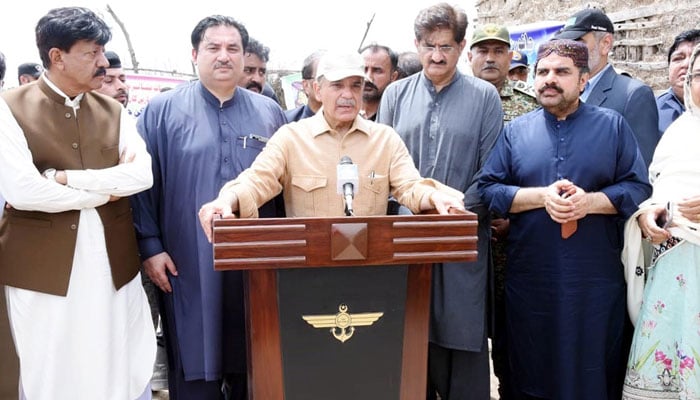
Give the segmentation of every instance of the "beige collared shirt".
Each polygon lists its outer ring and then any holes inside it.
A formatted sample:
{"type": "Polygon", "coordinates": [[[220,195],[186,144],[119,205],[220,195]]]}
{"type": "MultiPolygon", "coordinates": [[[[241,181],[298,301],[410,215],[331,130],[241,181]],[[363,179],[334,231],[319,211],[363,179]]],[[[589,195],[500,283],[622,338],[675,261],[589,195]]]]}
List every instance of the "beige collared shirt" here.
{"type": "Polygon", "coordinates": [[[236,179],[225,184],[220,193],[222,197],[230,197],[230,192],[234,192],[238,199],[240,217],[257,217],[257,209],[284,189],[284,198],[287,217],[344,216],[343,196],[336,191],[337,167],[342,156],[348,156],[359,169],[359,187],[355,188],[354,209],[357,216],[386,215],[388,198],[390,193],[402,204],[411,209],[414,213],[420,211],[420,199],[438,189],[462,200],[463,193],[431,179],[422,179],[401,138],[391,127],[366,120],[358,116],[347,133],[342,135],[330,128],[324,117],[322,108],[312,117],[285,125],[275,133],[251,166],[240,174],[236,179]]]}

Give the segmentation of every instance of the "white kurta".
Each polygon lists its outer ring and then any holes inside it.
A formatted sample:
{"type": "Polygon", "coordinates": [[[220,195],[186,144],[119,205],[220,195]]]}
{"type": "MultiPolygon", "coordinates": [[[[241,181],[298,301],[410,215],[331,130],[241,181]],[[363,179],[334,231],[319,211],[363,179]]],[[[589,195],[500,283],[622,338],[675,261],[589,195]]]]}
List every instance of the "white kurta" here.
{"type": "MultiPolygon", "coordinates": [[[[155,358],[155,336],[147,300],[138,276],[118,291],[113,287],[102,222],[95,208],[109,201],[109,195],[126,196],[148,189],[152,185],[151,160],[131,118],[123,111],[121,119],[120,152],[127,151],[135,156],[131,162],[100,170],[67,171],[68,185],[64,186],[43,178],[35,166],[24,135],[5,102],[0,99],[0,170],[0,194],[16,209],[49,212],[81,210],[74,258],[67,296],[63,297],[11,287],[5,289],[11,326],[20,362],[20,373],[23,392],[29,400],[60,399],[100,399],[131,400],[140,396],[149,383],[155,358]]],[[[79,112],[80,96],[74,100],[66,99],[67,111],[79,112]]],[[[63,93],[48,82],[56,92],[63,93]]]]}

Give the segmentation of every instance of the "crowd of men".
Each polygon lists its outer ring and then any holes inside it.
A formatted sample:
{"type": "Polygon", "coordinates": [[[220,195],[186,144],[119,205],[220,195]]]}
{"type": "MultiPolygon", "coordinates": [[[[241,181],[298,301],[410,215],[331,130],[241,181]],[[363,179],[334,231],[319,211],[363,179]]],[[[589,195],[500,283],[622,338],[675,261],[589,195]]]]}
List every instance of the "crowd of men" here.
{"type": "MultiPolygon", "coordinates": [[[[664,130],[685,111],[683,86],[692,49],[700,40],[700,29],[679,33],[668,52],[670,88],[656,98],[648,85],[614,70],[608,58],[614,44],[614,25],[602,11],[589,7],[574,14],[552,40],[542,44],[532,65],[524,54],[511,50],[508,28],[495,24],[478,25],[467,39],[467,15],[457,7],[442,3],[420,10],[414,24],[416,52],[400,53],[375,43],[356,51],[337,49],[315,51],[304,60],[301,72],[306,105],[284,111],[266,78],[270,49],[249,36],[242,22],[216,14],[202,19],[191,32],[192,56],[199,78],[153,97],[136,121],[126,110],[130,93],[119,55],[105,49],[112,32],[100,17],[84,7],[51,9],[35,26],[41,63],[19,65],[19,87],[0,94],[0,193],[7,202],[0,224],[0,362],[0,397],[27,399],[149,399],[152,391],[167,388],[171,399],[247,399],[245,314],[241,271],[214,272],[210,230],[214,215],[249,217],[344,216],[342,198],[335,194],[335,167],[341,155],[350,155],[360,169],[359,178],[381,187],[356,194],[355,215],[383,215],[390,195],[412,211],[466,209],[478,215],[478,260],[433,266],[426,399],[488,399],[490,394],[488,337],[493,340],[493,359],[501,399],[620,399],[633,328],[626,313],[626,289],[621,259],[623,224],[652,193],[647,170],[664,130]],[[461,73],[457,66],[465,54],[474,76],[461,73]]],[[[0,85],[6,77],[4,57],[0,52],[0,85]]]]}

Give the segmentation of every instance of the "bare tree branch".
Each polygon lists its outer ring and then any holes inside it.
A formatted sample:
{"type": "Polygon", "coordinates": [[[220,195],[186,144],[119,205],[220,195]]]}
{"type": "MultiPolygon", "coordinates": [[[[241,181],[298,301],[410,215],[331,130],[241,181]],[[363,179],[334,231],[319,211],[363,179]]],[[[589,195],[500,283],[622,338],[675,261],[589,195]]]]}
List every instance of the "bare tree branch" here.
{"type": "Polygon", "coordinates": [[[372,23],[375,17],[376,13],[373,13],[372,17],[371,18],[367,23],[366,29],[364,33],[363,37],[358,48],[358,52],[363,48],[364,42],[370,29],[372,23]]]}
{"type": "Polygon", "coordinates": [[[126,28],[123,22],[118,18],[116,14],[111,7],[107,4],[106,6],[107,10],[116,22],[122,31],[125,37],[127,43],[129,54],[131,59],[134,72],[138,74],[139,70],[139,64],[136,58],[135,51],[132,44],[130,37],[126,28]]]}

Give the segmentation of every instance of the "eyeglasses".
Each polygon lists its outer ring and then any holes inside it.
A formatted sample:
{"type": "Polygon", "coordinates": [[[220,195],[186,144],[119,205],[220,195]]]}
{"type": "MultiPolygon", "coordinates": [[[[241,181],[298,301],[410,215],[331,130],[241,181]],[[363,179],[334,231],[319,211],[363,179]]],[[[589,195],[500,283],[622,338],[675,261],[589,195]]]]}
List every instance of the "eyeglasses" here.
{"type": "Polygon", "coordinates": [[[431,54],[437,51],[445,55],[448,55],[453,52],[456,48],[452,46],[448,46],[444,45],[446,46],[421,46],[420,48],[422,52],[431,54]]]}

